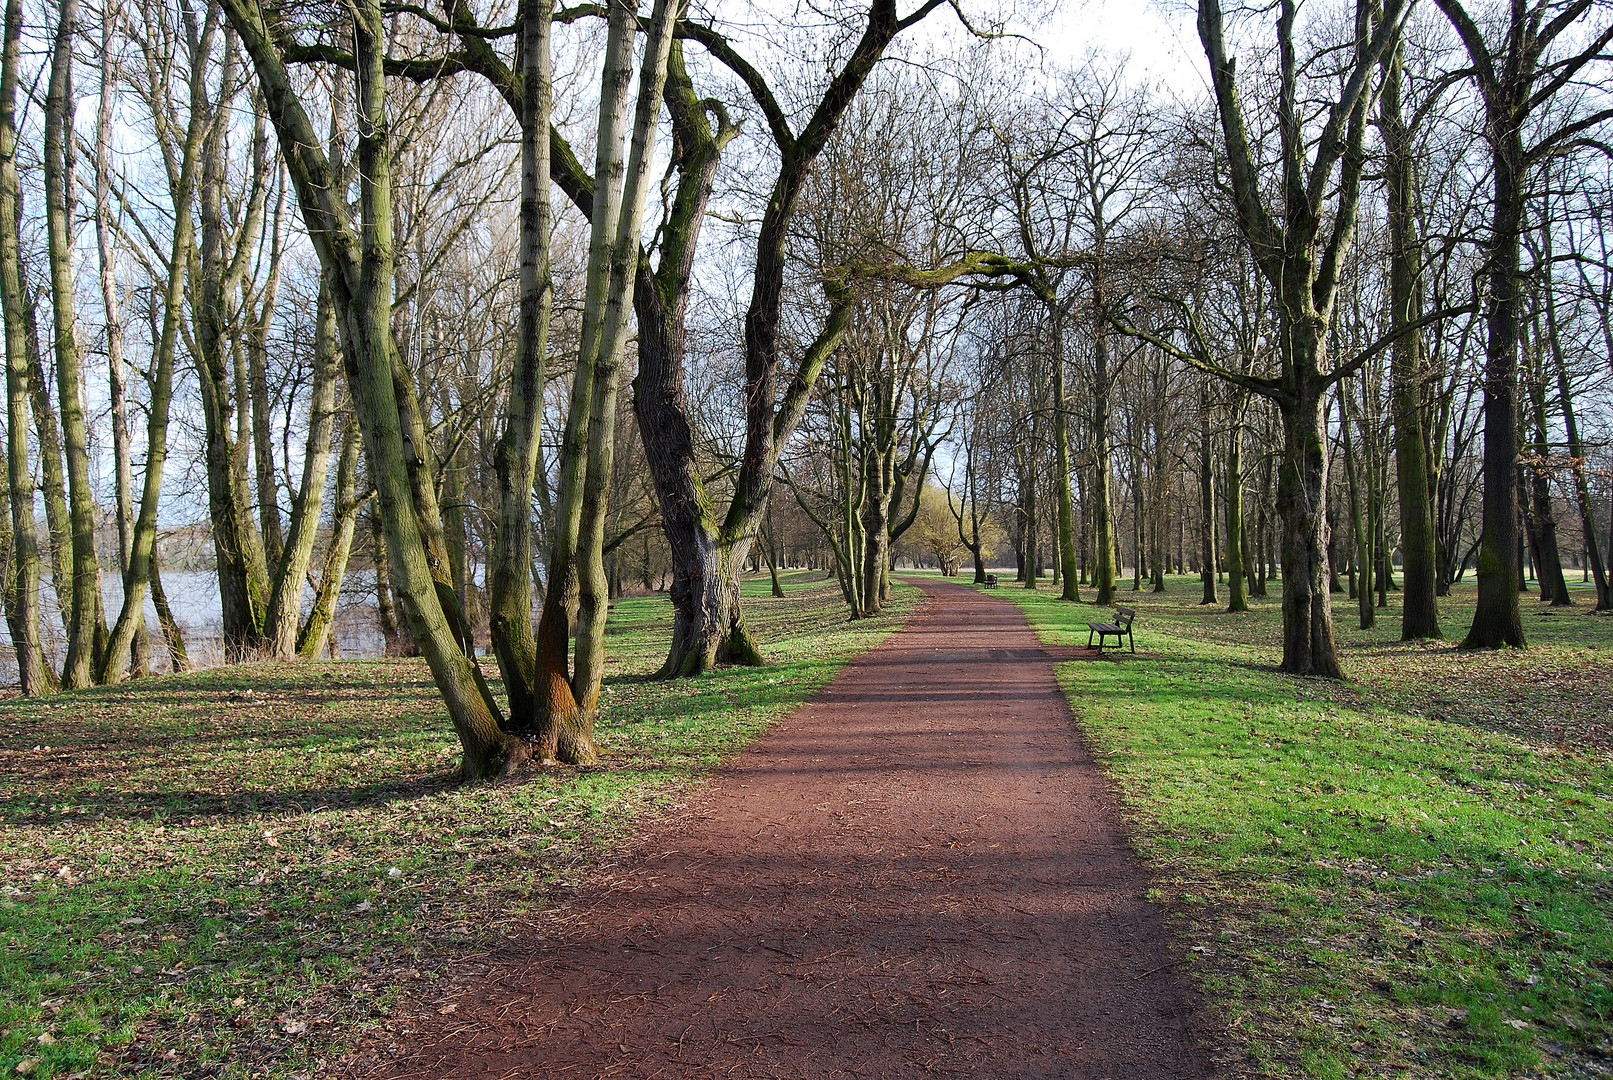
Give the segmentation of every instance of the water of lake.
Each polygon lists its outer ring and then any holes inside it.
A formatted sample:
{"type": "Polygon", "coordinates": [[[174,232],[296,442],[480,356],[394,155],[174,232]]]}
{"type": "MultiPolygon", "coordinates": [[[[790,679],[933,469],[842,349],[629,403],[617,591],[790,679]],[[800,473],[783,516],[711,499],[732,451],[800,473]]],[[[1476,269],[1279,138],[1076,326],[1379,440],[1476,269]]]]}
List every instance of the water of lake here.
{"type": "MultiPolygon", "coordinates": [[[[221,610],[216,575],[210,570],[164,571],[163,580],[170,605],[183,635],[192,667],[220,666],[223,662],[221,610]]],[[[375,657],[384,655],[384,642],[377,623],[373,571],[350,569],[344,577],[334,628],[339,655],[347,657],[375,657]]],[[[54,590],[47,575],[41,582],[40,595],[45,652],[53,667],[59,671],[66,644],[54,590]]],[[[154,670],[169,671],[167,652],[162,643],[154,606],[146,600],[146,622],[152,633],[151,659],[154,670]]],[[[16,684],[18,673],[7,628],[0,619],[0,683],[16,684]]],[[[123,595],[120,576],[103,572],[103,598],[110,622],[121,608],[123,595]]],[[[313,601],[313,588],[304,586],[304,615],[313,601]]]]}

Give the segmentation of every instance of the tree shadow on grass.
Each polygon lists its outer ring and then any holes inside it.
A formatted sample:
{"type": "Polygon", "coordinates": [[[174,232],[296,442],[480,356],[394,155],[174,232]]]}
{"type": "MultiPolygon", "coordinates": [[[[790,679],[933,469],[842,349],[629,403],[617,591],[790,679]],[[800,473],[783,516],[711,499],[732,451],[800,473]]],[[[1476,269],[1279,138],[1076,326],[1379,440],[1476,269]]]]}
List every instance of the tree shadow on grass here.
{"type": "Polygon", "coordinates": [[[288,811],[307,813],[323,810],[372,809],[449,790],[461,783],[456,773],[441,773],[409,780],[397,780],[344,786],[294,787],[227,792],[185,789],[138,792],[74,792],[62,803],[45,805],[21,798],[0,799],[0,822],[15,825],[49,825],[104,818],[157,821],[172,819],[246,817],[283,814],[288,811]]]}

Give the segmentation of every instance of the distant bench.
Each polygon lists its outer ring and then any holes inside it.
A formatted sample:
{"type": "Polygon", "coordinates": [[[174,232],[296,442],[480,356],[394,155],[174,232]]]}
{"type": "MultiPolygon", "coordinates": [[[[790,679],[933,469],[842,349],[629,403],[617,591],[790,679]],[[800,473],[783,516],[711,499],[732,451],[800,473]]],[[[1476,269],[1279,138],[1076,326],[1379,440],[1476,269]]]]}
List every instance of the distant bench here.
{"type": "Polygon", "coordinates": [[[1114,623],[1088,622],[1089,632],[1088,648],[1092,648],[1094,636],[1097,640],[1096,650],[1101,654],[1106,638],[1112,636],[1116,638],[1115,648],[1120,649],[1122,640],[1130,644],[1130,652],[1135,653],[1135,646],[1132,634],[1132,626],[1136,613],[1135,609],[1117,606],[1114,623]]]}
{"type": "Polygon", "coordinates": [[[997,577],[993,574],[987,574],[984,579],[984,585],[988,588],[995,588],[997,585],[997,577]]]}

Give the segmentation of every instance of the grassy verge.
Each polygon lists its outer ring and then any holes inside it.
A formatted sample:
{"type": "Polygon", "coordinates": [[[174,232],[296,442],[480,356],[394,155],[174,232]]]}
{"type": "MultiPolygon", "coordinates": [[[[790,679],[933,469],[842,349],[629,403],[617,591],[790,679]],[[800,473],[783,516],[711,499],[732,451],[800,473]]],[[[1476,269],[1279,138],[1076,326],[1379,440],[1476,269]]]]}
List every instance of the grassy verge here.
{"type": "Polygon", "coordinates": [[[748,618],[772,665],[668,684],[644,678],[664,659],[670,611],[664,596],[624,600],[612,612],[609,669],[599,734],[608,756],[599,769],[550,769],[507,784],[459,786],[449,781],[458,750],[422,661],[372,661],[244,666],[0,705],[0,1075],[278,1077],[314,1074],[405,993],[426,993],[453,960],[483,951],[587,869],[644,811],[748,742],[828,680],[841,665],[897,628],[918,594],[906,586],[882,618],[848,624],[835,586],[795,574],[780,601],[762,584],[746,586],[748,618]]]}
{"type": "MultiPolygon", "coordinates": [[[[1381,612],[1377,629],[1357,631],[1354,605],[1335,610],[1349,685],[1278,676],[1280,610],[1275,595],[1244,616],[1196,606],[1198,580],[1172,579],[1167,594],[1121,593],[1121,603],[1136,605],[1139,655],[1066,663],[1059,672],[1085,733],[1122,791],[1133,832],[1188,950],[1183,959],[1225,1027],[1228,1064],[1236,1074],[1272,1076],[1516,1077],[1613,1076],[1613,618],[1552,611],[1524,598],[1528,652],[1463,654],[1444,644],[1400,644],[1397,611],[1381,612]]],[[[1037,594],[1003,587],[1049,643],[1084,644],[1095,607],[1059,603],[1045,587],[1037,594]]],[[[1458,639],[1472,613],[1473,589],[1441,602],[1447,635],[1458,639]]]]}

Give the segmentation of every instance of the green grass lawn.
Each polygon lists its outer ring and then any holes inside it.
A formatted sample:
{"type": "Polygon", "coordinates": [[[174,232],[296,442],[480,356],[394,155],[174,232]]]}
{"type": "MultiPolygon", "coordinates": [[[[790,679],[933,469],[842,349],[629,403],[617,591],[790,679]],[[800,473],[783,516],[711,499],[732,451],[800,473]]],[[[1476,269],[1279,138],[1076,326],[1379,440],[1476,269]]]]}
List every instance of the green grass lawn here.
{"type": "MultiPolygon", "coordinates": [[[[1198,606],[1198,579],[1172,578],[1165,594],[1121,592],[1119,602],[1137,607],[1138,654],[1062,664],[1058,670],[1084,732],[1122,792],[1130,826],[1184,945],[1182,960],[1226,1034],[1221,1050],[1234,1073],[1290,1077],[1613,1076],[1613,619],[1588,614],[1589,595],[1567,613],[1522,598],[1529,651],[1467,654],[1444,644],[1400,644],[1396,603],[1369,632],[1358,630],[1354,603],[1338,597],[1334,614],[1348,685],[1281,676],[1277,586],[1246,615],[1198,606]]],[[[1048,643],[1083,644],[1096,607],[1060,603],[1046,582],[1038,592],[1002,586],[995,593],[1019,602],[1048,643]]],[[[1441,602],[1446,636],[1459,640],[1472,612],[1471,584],[1441,602]]]]}
{"type": "Polygon", "coordinates": [[[0,1076],[292,1076],[316,1073],[407,993],[426,995],[454,961],[486,950],[589,869],[638,816],[747,743],[901,622],[918,594],[904,585],[886,616],[848,624],[836,587],[816,574],[794,574],[783,601],[768,596],[766,581],[745,585],[748,620],[772,665],[666,684],[644,678],[664,660],[671,610],[664,596],[624,600],[613,609],[599,737],[608,757],[595,769],[548,769],[505,784],[460,786],[450,781],[459,750],[422,661],[361,661],[241,666],[0,705],[0,1076]]]}

